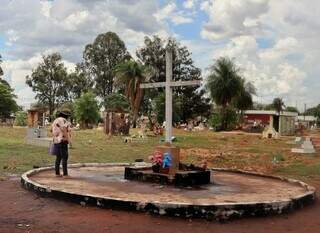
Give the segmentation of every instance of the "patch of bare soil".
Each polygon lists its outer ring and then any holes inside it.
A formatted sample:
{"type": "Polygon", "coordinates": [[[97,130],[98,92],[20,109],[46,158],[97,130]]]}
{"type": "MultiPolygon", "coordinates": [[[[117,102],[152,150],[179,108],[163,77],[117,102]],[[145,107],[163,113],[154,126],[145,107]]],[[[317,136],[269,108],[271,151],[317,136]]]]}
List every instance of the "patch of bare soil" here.
{"type": "MultiPolygon", "coordinates": [[[[83,233],[92,232],[96,233],[105,232],[112,233],[116,232],[123,233],[129,232],[136,233],[155,233],[159,232],[192,233],[204,233],[208,232],[223,233],[272,233],[295,232],[301,233],[320,232],[320,221],[318,217],[320,214],[320,205],[318,201],[313,205],[287,215],[258,218],[239,219],[225,224],[214,222],[208,222],[204,220],[194,220],[153,216],[146,214],[112,210],[100,209],[94,207],[82,206],[75,204],[48,198],[42,198],[31,192],[21,189],[18,178],[0,181],[0,233],[18,233],[22,232],[43,233],[83,233]]],[[[311,184],[320,189],[320,180],[313,180],[311,184]]]]}

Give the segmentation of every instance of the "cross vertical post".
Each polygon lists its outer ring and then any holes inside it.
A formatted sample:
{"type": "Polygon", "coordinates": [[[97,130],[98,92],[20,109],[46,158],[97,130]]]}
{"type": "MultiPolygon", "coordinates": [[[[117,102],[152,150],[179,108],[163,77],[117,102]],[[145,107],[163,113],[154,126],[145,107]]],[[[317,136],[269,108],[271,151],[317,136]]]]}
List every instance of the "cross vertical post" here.
{"type": "Polygon", "coordinates": [[[172,52],[168,47],[166,50],[166,75],[165,90],[166,96],[165,100],[165,104],[166,112],[165,110],[166,122],[166,134],[165,141],[171,143],[172,135],[172,89],[171,85],[172,79],[172,52]]]}

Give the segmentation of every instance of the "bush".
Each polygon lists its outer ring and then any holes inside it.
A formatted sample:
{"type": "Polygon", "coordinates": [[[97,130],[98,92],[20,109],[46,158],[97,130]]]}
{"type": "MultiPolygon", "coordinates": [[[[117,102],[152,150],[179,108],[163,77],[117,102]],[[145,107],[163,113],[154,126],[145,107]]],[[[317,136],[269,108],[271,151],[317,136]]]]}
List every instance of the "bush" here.
{"type": "Polygon", "coordinates": [[[228,130],[233,130],[236,126],[238,119],[236,111],[232,108],[227,108],[224,110],[220,109],[219,113],[214,113],[209,120],[209,124],[215,131],[228,130]]]}
{"type": "Polygon", "coordinates": [[[16,113],[16,117],[15,120],[14,125],[19,126],[26,126],[27,124],[27,112],[23,111],[20,111],[16,113]]]}
{"type": "Polygon", "coordinates": [[[213,128],[214,131],[218,131],[222,130],[222,121],[221,114],[218,114],[216,113],[214,114],[210,117],[208,121],[209,125],[213,128]]]}
{"type": "Polygon", "coordinates": [[[99,106],[94,94],[90,92],[84,94],[78,99],[75,102],[74,108],[76,119],[80,122],[82,127],[88,128],[91,124],[96,124],[100,118],[99,106]]]}

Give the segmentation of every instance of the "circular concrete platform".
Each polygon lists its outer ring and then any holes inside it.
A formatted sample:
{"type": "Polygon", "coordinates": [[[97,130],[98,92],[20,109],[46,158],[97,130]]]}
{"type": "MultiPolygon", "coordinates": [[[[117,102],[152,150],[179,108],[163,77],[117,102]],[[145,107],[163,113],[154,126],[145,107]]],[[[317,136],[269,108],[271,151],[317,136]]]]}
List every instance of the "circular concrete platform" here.
{"type": "Polygon", "coordinates": [[[30,189],[46,196],[67,199],[78,203],[96,205],[101,207],[122,209],[144,211],[162,215],[189,217],[202,217],[210,219],[226,219],[244,216],[261,216],[271,214],[280,214],[303,206],[315,200],[315,189],[300,181],[238,171],[222,169],[212,169],[212,176],[213,183],[196,188],[178,188],[156,184],[124,180],[124,167],[131,164],[76,164],[70,166],[69,172],[72,178],[66,179],[54,177],[53,168],[43,168],[32,170],[22,175],[21,180],[23,187],[30,189]]]}

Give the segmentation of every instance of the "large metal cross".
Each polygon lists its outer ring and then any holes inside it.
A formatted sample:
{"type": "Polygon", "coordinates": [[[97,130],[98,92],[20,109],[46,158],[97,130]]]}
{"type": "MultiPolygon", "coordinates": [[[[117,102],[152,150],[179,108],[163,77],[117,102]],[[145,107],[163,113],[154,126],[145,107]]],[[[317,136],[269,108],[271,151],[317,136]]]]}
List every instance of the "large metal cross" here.
{"type": "Polygon", "coordinates": [[[185,86],[189,86],[200,85],[200,80],[184,81],[172,81],[172,52],[169,48],[166,51],[166,81],[164,82],[148,83],[142,83],[139,88],[154,88],[165,87],[165,94],[166,92],[165,101],[166,101],[165,105],[165,109],[166,133],[165,141],[171,143],[172,137],[172,91],[173,87],[185,86]]]}

